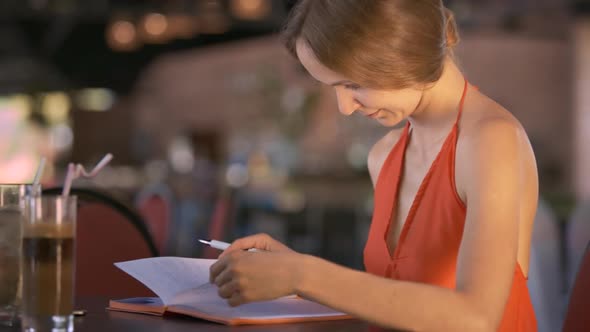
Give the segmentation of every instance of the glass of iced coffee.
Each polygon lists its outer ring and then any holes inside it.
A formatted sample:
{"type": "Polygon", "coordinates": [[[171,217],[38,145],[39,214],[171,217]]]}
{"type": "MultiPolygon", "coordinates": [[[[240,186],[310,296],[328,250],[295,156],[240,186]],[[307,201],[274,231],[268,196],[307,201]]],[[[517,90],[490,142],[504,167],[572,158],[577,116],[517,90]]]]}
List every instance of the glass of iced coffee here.
{"type": "Polygon", "coordinates": [[[25,200],[25,219],[22,234],[23,312],[22,323],[23,331],[73,331],[73,315],[75,256],[76,196],[45,196],[43,197],[31,197],[25,200]]]}
{"type": "Polygon", "coordinates": [[[39,196],[41,190],[39,185],[23,184],[0,184],[0,325],[7,326],[13,326],[18,323],[19,313],[19,307],[21,300],[21,281],[20,275],[21,245],[21,232],[23,217],[23,206],[25,196],[30,195],[39,196]]]}

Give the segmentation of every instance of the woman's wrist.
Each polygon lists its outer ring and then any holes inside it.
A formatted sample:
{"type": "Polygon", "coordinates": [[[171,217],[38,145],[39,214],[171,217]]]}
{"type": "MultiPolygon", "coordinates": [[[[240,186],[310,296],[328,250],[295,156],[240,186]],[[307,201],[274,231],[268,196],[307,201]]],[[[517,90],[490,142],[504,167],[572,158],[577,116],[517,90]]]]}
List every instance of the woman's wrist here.
{"type": "Polygon", "coordinates": [[[310,255],[304,254],[297,254],[298,256],[295,261],[294,272],[295,273],[294,286],[295,293],[299,295],[304,296],[307,292],[309,288],[310,278],[311,274],[314,273],[314,268],[316,257],[310,255]]]}

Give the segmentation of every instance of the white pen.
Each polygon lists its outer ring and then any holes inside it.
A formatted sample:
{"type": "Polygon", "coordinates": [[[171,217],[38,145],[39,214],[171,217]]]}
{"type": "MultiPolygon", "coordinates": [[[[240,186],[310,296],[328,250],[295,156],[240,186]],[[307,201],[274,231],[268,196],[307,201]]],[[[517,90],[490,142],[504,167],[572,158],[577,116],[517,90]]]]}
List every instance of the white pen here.
{"type": "MultiPolygon", "coordinates": [[[[226,242],[214,240],[208,240],[210,241],[199,239],[198,241],[204,244],[208,245],[213,248],[221,250],[226,250],[231,244],[226,242]]],[[[256,250],[258,249],[252,248],[247,251],[255,252],[259,250],[256,250]]]]}

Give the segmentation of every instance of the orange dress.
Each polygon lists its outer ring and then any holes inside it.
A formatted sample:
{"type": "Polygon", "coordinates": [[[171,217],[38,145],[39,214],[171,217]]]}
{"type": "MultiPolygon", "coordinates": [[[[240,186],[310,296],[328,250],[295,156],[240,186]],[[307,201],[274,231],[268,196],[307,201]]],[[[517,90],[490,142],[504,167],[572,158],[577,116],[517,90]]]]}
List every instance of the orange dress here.
{"type": "MultiPolygon", "coordinates": [[[[364,253],[364,262],[367,272],[387,278],[429,284],[451,289],[455,289],[457,260],[466,216],[466,206],[458,196],[455,185],[455,157],[460,118],[468,85],[466,80],[457,119],[421,184],[411,206],[394,252],[390,255],[386,240],[397,200],[398,189],[404,161],[404,157],[410,133],[410,124],[406,125],[400,138],[389,154],[382,167],[375,187],[374,213],[364,253]]],[[[512,286],[499,331],[521,332],[537,331],[536,322],[525,278],[519,264],[515,268],[512,286]]]]}

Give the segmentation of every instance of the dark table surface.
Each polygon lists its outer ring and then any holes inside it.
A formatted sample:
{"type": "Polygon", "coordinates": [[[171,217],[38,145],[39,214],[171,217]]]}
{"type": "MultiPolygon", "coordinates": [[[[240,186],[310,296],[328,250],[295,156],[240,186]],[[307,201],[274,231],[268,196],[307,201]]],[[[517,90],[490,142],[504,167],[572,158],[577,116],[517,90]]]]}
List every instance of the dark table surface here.
{"type": "MultiPolygon", "coordinates": [[[[83,309],[87,311],[86,315],[75,318],[75,332],[93,332],[144,331],[171,332],[196,331],[215,332],[234,331],[247,332],[254,331],[271,332],[275,331],[288,332],[296,332],[339,331],[347,332],[370,331],[370,324],[357,320],[349,320],[329,322],[315,322],[290,324],[227,326],[202,320],[175,315],[163,317],[129,313],[107,311],[108,298],[77,298],[76,309],[83,309]]],[[[19,329],[0,328],[0,332],[9,331],[15,331],[19,329]]]]}

